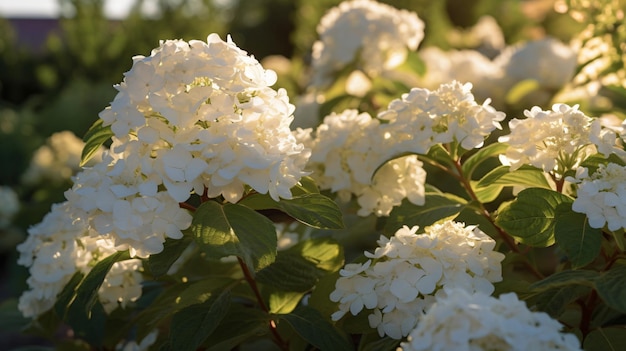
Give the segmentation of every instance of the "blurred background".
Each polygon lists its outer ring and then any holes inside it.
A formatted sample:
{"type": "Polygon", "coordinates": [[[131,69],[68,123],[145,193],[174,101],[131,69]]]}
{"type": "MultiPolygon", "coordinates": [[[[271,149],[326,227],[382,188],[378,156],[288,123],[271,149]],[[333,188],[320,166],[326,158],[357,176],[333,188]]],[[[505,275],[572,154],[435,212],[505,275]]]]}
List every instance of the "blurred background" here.
{"type": "MultiPolygon", "coordinates": [[[[17,255],[15,246],[24,240],[28,227],[40,221],[49,210],[51,204],[63,201],[63,191],[71,186],[69,177],[42,178],[28,182],[25,175],[36,152],[45,144],[53,151],[66,144],[55,145],[49,138],[57,132],[69,131],[80,139],[117,93],[113,86],[123,80],[123,72],[129,71],[134,55],[147,55],[164,39],[205,40],[208,34],[216,32],[224,39],[229,33],[237,45],[277,72],[279,76],[278,86],[287,88],[290,98],[304,93],[312,43],[318,38],[315,29],[320,18],[328,9],[339,4],[338,0],[9,0],[0,0],[0,190],[0,257],[0,315],[16,319],[22,318],[14,312],[16,299],[25,288],[27,273],[23,267],[16,265],[17,255]]],[[[542,37],[547,34],[566,42],[580,29],[571,18],[554,10],[554,0],[396,0],[383,2],[416,12],[425,23],[425,38],[420,47],[436,46],[444,49],[464,47],[463,30],[472,26],[484,15],[491,15],[501,27],[507,44],[542,37]]],[[[11,328],[20,324],[6,319],[0,322],[0,343],[5,346],[20,345],[11,328]]]]}

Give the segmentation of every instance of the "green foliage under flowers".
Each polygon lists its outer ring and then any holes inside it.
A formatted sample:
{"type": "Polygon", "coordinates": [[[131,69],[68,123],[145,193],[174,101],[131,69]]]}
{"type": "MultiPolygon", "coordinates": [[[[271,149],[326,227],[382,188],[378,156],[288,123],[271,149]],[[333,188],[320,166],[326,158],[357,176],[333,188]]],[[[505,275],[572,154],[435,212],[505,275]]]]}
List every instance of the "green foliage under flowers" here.
{"type": "MultiPolygon", "coordinates": [[[[399,228],[417,226],[420,234],[429,226],[449,220],[477,226],[496,241],[496,250],[504,254],[503,281],[496,283],[496,294],[514,292],[533,310],[544,312],[564,325],[565,331],[577,335],[585,351],[618,350],[626,343],[626,257],[624,229],[592,228],[586,215],[571,209],[577,194],[563,182],[573,171],[550,178],[542,169],[529,165],[514,168],[496,161],[509,147],[493,138],[508,133],[506,124],[502,131],[495,131],[480,149],[465,150],[457,142],[433,145],[425,154],[417,154],[427,173],[424,205],[417,205],[405,199],[386,216],[356,217],[357,203],[336,201],[333,192],[320,190],[313,177],[305,177],[292,189],[293,199],[278,201],[249,189],[236,204],[198,193],[180,206],[191,211],[194,220],[181,239],[166,239],[162,252],[143,259],[142,297],[108,314],[98,299],[98,292],[113,264],[131,258],[126,250],[95,261],[87,274],[76,273],[55,300],[54,308],[32,321],[18,315],[16,298],[0,303],[0,329],[28,334],[51,341],[44,346],[23,347],[17,350],[116,350],[121,340],[145,340],[156,330],[160,332],[148,350],[395,350],[402,341],[380,335],[370,327],[366,311],[334,321],[330,317],[339,304],[329,300],[344,264],[365,262],[364,250],[374,251],[379,234],[391,237],[399,228]],[[279,250],[275,224],[295,227],[300,240],[288,249],[279,250]]],[[[102,16],[100,2],[72,1],[81,21],[67,20],[63,28],[70,34],[67,48],[58,47],[51,38],[53,60],[61,60],[61,53],[77,53],[56,66],[48,93],[59,86],[76,93],[60,79],[74,65],[81,67],[72,74],[96,81],[107,81],[112,70],[117,78],[123,70],[116,58],[132,49],[145,54],[153,46],[135,12],[121,27],[128,38],[118,34],[110,40],[103,30],[108,24],[102,16]],[[91,28],[90,35],[81,36],[79,28],[91,28]],[[85,13],[96,14],[95,21],[88,21],[85,13]],[[89,51],[71,47],[81,44],[89,46],[89,51]]],[[[471,25],[483,14],[500,14],[509,7],[519,16],[501,20],[508,41],[517,41],[515,30],[539,26],[521,14],[519,1],[469,1],[466,17],[459,8],[459,2],[401,1],[393,6],[415,10],[428,24],[424,44],[446,48],[461,46],[445,34],[458,30],[455,21],[471,25]]],[[[375,114],[411,88],[404,83],[381,77],[371,78],[372,88],[361,98],[347,93],[345,87],[351,65],[324,92],[326,100],[320,106],[319,117],[351,107],[375,114]]],[[[240,8],[220,8],[210,1],[200,1],[214,22],[200,28],[200,14],[188,18],[172,2],[162,1],[165,14],[157,23],[177,23],[173,27],[155,26],[158,39],[228,30],[228,24],[219,22],[214,12],[230,16],[255,6],[252,2],[241,1],[240,8]]],[[[321,3],[275,1],[294,14],[292,65],[304,64],[315,36],[314,28],[326,9],[340,2],[332,0],[321,3]]],[[[611,104],[599,106],[583,99],[580,108],[595,112],[610,111],[621,117],[626,116],[626,89],[610,80],[600,90],[611,104]]],[[[82,119],[85,145],[81,165],[86,164],[103,145],[107,146],[114,133],[99,120],[88,128],[82,119]]],[[[24,138],[18,149],[19,154],[31,154],[44,135],[32,130],[40,122],[13,119],[12,129],[6,133],[13,140],[26,129],[34,139],[24,138]]],[[[617,48],[625,50],[617,41],[624,36],[624,25],[596,14],[578,24],[591,26],[599,17],[605,20],[592,30],[593,36],[612,35],[617,48]]],[[[507,115],[520,116],[519,103],[538,89],[534,81],[520,83],[507,93],[507,115]]],[[[591,173],[609,162],[624,165],[625,161],[616,155],[592,154],[580,163],[591,173]]],[[[428,71],[417,55],[410,54],[402,70],[421,77],[428,71]]],[[[303,93],[306,87],[291,79],[290,94],[303,93]]],[[[614,63],[600,75],[620,74],[624,68],[614,63]]],[[[33,190],[22,186],[22,196],[34,202],[33,190]]],[[[18,111],[26,116],[42,109],[25,106],[18,111]]],[[[5,183],[18,183],[17,174],[1,176],[5,183]]],[[[232,26],[251,31],[235,17],[232,26]]],[[[4,167],[11,156],[3,151],[0,155],[4,167]]],[[[573,0],[565,2],[572,8],[584,6],[573,0]]],[[[623,51],[614,61],[625,60],[623,51]]],[[[47,207],[54,196],[45,196],[47,207]]],[[[65,102],[58,110],[70,110],[65,102]]],[[[579,64],[579,72],[590,62],[579,64]]],[[[563,90],[577,88],[577,82],[563,90]]],[[[50,190],[59,197],[61,190],[50,190]]],[[[6,148],[4,134],[0,144],[6,148]]],[[[553,19],[563,14],[551,13],[553,19]]],[[[38,221],[44,213],[36,213],[38,221]]]]}

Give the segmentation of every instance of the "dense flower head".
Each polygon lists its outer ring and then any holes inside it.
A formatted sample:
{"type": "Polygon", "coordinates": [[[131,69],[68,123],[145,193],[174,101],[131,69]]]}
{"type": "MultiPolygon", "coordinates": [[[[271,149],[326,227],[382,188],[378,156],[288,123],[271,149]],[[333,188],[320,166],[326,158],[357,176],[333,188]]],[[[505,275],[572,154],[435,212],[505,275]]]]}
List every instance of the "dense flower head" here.
{"type": "Polygon", "coordinates": [[[180,202],[187,200],[193,190],[201,195],[206,187],[208,197],[222,196],[230,202],[239,201],[247,185],[261,193],[269,193],[276,200],[291,197],[290,190],[304,174],[303,169],[309,153],[296,141],[289,128],[294,110],[284,89],[275,90],[270,87],[276,80],[276,73],[263,68],[256,59],[237,47],[229,38],[225,43],[217,34],[210,34],[206,41],[164,40],[148,57],[140,56],[133,57],[133,66],[125,75],[123,82],[116,86],[118,93],[110,106],[99,114],[104,126],[110,126],[118,142],[116,152],[123,152],[130,147],[137,153],[141,167],[137,170],[145,177],[164,185],[171,197],[180,202]]]}
{"type": "Polygon", "coordinates": [[[609,230],[614,231],[626,228],[626,167],[614,163],[610,163],[606,165],[600,165],[596,171],[590,174],[588,168],[580,167],[577,171],[575,178],[569,176],[567,180],[573,183],[577,183],[577,196],[572,206],[573,211],[586,214],[589,221],[589,225],[593,228],[603,228],[606,224],[609,230]]]}
{"type": "Polygon", "coordinates": [[[14,216],[16,215],[20,208],[19,198],[17,194],[11,187],[5,186],[0,186],[0,230],[9,226],[14,216]]]}
{"type": "Polygon", "coordinates": [[[393,68],[405,61],[408,50],[416,50],[424,36],[424,24],[414,12],[397,9],[389,5],[370,0],[345,1],[328,11],[320,21],[316,30],[320,39],[313,44],[312,62],[313,76],[312,86],[323,86],[332,80],[332,75],[351,63],[356,62],[356,68],[361,69],[370,76],[375,76],[386,70],[393,68]]]}
{"type": "Polygon", "coordinates": [[[307,168],[312,171],[311,175],[322,189],[329,189],[337,194],[340,200],[347,201],[354,195],[360,207],[358,214],[364,216],[373,213],[379,216],[385,216],[389,214],[393,206],[398,206],[405,197],[419,206],[424,203],[424,186],[426,174],[422,167],[423,163],[414,156],[404,157],[387,162],[393,155],[390,150],[382,147],[382,130],[379,121],[368,114],[349,109],[339,113],[331,113],[316,130],[299,131],[297,138],[313,151],[307,168]]]}
{"type": "MultiPolygon", "coordinates": [[[[53,205],[52,209],[42,221],[29,229],[27,239],[17,247],[19,254],[18,264],[28,267],[30,275],[26,281],[29,288],[20,297],[18,307],[25,317],[36,317],[53,307],[58,295],[76,272],[87,274],[98,261],[118,251],[113,242],[109,237],[94,232],[89,226],[86,213],[75,207],[68,201],[63,203],[53,205]]],[[[107,275],[99,292],[99,296],[105,311],[110,312],[120,304],[124,307],[127,302],[135,300],[141,296],[141,283],[144,279],[139,272],[141,262],[138,258],[115,263],[113,268],[107,275]]]]}
{"type": "Polygon", "coordinates": [[[449,50],[445,51],[437,47],[427,47],[418,52],[426,67],[426,72],[419,80],[417,86],[434,90],[442,84],[448,83],[455,80],[461,82],[467,82],[472,84],[472,93],[478,100],[483,101],[490,99],[499,106],[504,106],[504,100],[505,90],[502,89],[501,82],[503,74],[501,67],[497,65],[487,57],[475,50],[449,50]]]}
{"type": "Polygon", "coordinates": [[[624,153],[617,145],[616,133],[607,128],[602,128],[600,121],[587,116],[582,112],[578,110],[578,105],[554,104],[551,110],[544,111],[540,107],[536,106],[529,110],[524,111],[525,119],[512,119],[509,124],[511,130],[510,134],[499,138],[499,142],[506,142],[509,146],[505,154],[500,157],[502,163],[509,165],[513,171],[526,163],[549,172],[554,172],[558,175],[562,175],[568,170],[575,169],[587,156],[599,152],[607,156],[613,153],[624,153]]]}
{"type": "MultiPolygon", "coordinates": [[[[27,184],[36,184],[43,181],[59,184],[69,181],[72,176],[80,171],[80,166],[81,154],[85,143],[70,131],[63,131],[52,134],[47,140],[45,144],[38,148],[33,155],[29,165],[22,177],[22,181],[27,184]]],[[[88,165],[92,165],[101,159],[103,148],[100,148],[96,153],[88,165]]]]}
{"type": "Polygon", "coordinates": [[[397,231],[390,239],[382,235],[378,242],[379,246],[373,253],[364,252],[368,260],[364,264],[356,263],[348,264],[342,269],[334,291],[330,295],[331,300],[339,303],[339,310],[332,315],[332,320],[339,320],[348,312],[355,316],[365,308],[372,310],[368,317],[371,328],[377,328],[380,336],[387,335],[397,340],[407,335],[415,326],[420,315],[434,302],[436,297],[446,293],[444,289],[459,288],[474,292],[479,291],[489,295],[494,291],[493,282],[501,281],[501,265],[504,255],[494,250],[495,241],[477,228],[452,221],[447,221],[427,228],[425,233],[417,234],[418,227],[409,228],[405,226],[397,231]]]}
{"type": "Polygon", "coordinates": [[[496,128],[501,129],[500,121],[505,118],[505,114],[497,111],[489,105],[488,99],[481,105],[477,104],[471,91],[471,83],[462,84],[457,81],[440,85],[435,91],[422,88],[414,88],[408,93],[402,95],[401,99],[393,100],[385,111],[380,112],[377,118],[389,121],[383,128],[384,137],[386,141],[385,148],[392,148],[397,153],[407,152],[426,153],[434,144],[458,142],[463,148],[468,150],[482,146],[486,137],[496,128]]]}
{"type": "Polygon", "coordinates": [[[561,333],[562,325],[545,313],[530,311],[524,302],[519,300],[514,293],[501,294],[497,299],[481,292],[472,293],[461,289],[448,290],[445,296],[438,297],[436,302],[430,307],[425,315],[421,316],[416,328],[409,334],[408,341],[400,343],[403,351],[445,351],[449,350],[468,351],[486,351],[490,350],[511,351],[525,351],[529,350],[542,351],[562,350],[575,351],[582,350],[576,335],[561,333]]]}
{"type": "Polygon", "coordinates": [[[159,190],[157,177],[146,178],[139,170],[141,163],[138,159],[140,153],[132,152],[127,148],[124,154],[107,153],[103,161],[92,168],[86,169],[74,178],[75,185],[65,193],[66,198],[77,208],[86,213],[86,222],[99,235],[109,236],[119,250],[129,250],[132,257],[144,257],[161,252],[166,238],[179,239],[183,236],[182,231],[190,226],[192,217],[187,210],[180,208],[178,201],[172,198],[167,191],[159,190]]]}
{"type": "Polygon", "coordinates": [[[561,88],[570,81],[574,74],[577,64],[577,58],[576,53],[573,49],[554,38],[547,37],[540,40],[531,41],[508,47],[495,59],[495,64],[502,67],[506,81],[503,81],[505,90],[510,89],[514,84],[523,80],[531,79],[537,81],[540,87],[546,88],[555,91],[561,88]]]}

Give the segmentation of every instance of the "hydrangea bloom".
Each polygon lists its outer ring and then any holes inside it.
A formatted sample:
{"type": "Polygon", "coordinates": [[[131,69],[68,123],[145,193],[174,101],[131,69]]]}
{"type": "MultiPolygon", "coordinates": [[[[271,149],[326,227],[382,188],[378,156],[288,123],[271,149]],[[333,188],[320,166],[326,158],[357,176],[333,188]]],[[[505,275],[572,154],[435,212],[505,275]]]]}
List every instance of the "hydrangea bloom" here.
{"type": "Polygon", "coordinates": [[[119,92],[109,107],[99,114],[104,126],[110,126],[119,142],[115,151],[121,153],[131,146],[138,155],[139,167],[136,171],[159,185],[163,184],[172,198],[179,202],[187,201],[192,191],[202,194],[206,186],[208,197],[223,196],[227,201],[236,202],[242,197],[246,185],[261,193],[269,193],[276,200],[291,197],[290,189],[300,180],[309,153],[296,141],[289,128],[294,109],[283,88],[277,91],[269,87],[276,82],[276,73],[263,68],[256,59],[237,47],[230,39],[224,43],[217,34],[210,34],[206,41],[165,40],[148,57],[136,56],[130,71],[126,73],[123,82],[116,86],[119,92]]]}
{"type": "Polygon", "coordinates": [[[344,2],[328,11],[320,21],[317,28],[320,39],[313,44],[312,62],[313,72],[312,85],[317,86],[325,86],[332,78],[333,73],[339,71],[352,62],[356,62],[356,68],[360,69],[370,76],[375,76],[404,62],[407,55],[407,50],[416,50],[424,36],[424,24],[415,13],[404,10],[399,10],[391,6],[370,0],[355,0],[344,2]]]}
{"type": "Polygon", "coordinates": [[[404,198],[408,198],[411,202],[420,205],[424,203],[424,186],[426,174],[416,156],[403,157],[381,165],[393,156],[390,149],[382,147],[382,131],[379,121],[373,118],[367,113],[359,113],[355,110],[346,110],[339,114],[333,113],[326,117],[313,136],[310,130],[306,131],[300,130],[298,137],[303,143],[312,149],[312,155],[308,166],[321,189],[329,189],[337,194],[342,201],[348,201],[354,194],[360,206],[358,214],[364,216],[373,213],[379,216],[388,215],[393,207],[399,205],[404,198]]]}
{"type": "Polygon", "coordinates": [[[555,172],[558,176],[570,169],[574,169],[586,157],[597,152],[602,153],[607,156],[614,152],[623,153],[616,145],[616,133],[607,128],[602,128],[600,120],[594,120],[578,110],[578,105],[554,104],[551,111],[543,111],[540,107],[536,106],[529,110],[524,111],[525,119],[512,119],[509,124],[511,131],[509,135],[500,137],[498,141],[508,143],[509,147],[504,155],[500,157],[503,164],[510,165],[512,170],[517,169],[524,164],[529,164],[542,169],[546,172],[555,172]]]}
{"type": "Polygon", "coordinates": [[[577,58],[576,53],[573,49],[554,38],[547,37],[543,39],[508,47],[494,60],[495,64],[501,66],[504,71],[504,90],[510,89],[514,84],[523,80],[530,79],[536,80],[540,86],[549,90],[556,91],[560,89],[571,80],[577,65],[577,58]]]}
{"type": "Polygon", "coordinates": [[[513,293],[503,294],[497,299],[481,292],[472,294],[459,288],[448,292],[445,296],[438,297],[436,302],[429,309],[425,315],[421,317],[417,326],[408,336],[408,341],[400,344],[403,351],[445,351],[449,350],[472,351],[500,350],[505,351],[525,351],[529,350],[544,351],[561,350],[575,351],[582,350],[576,335],[561,333],[562,325],[544,312],[533,312],[513,293]]]}
{"type": "MultiPolygon", "coordinates": [[[[20,254],[18,263],[29,268],[30,275],[27,281],[29,289],[20,296],[18,307],[25,317],[36,317],[50,309],[54,305],[57,296],[76,272],[87,274],[98,261],[118,251],[111,239],[96,233],[89,227],[86,214],[68,202],[54,205],[43,221],[29,229],[27,240],[17,247],[20,254]]],[[[124,307],[127,302],[135,300],[141,296],[141,283],[144,279],[139,272],[141,262],[138,258],[115,263],[113,268],[107,275],[99,292],[99,296],[105,311],[110,312],[120,304],[124,307]]]]}
{"type": "MultiPolygon", "coordinates": [[[[31,160],[28,168],[22,176],[22,181],[27,184],[36,184],[42,181],[48,181],[59,184],[70,180],[70,178],[80,170],[79,164],[80,164],[82,150],[84,146],[84,142],[70,131],[62,131],[51,135],[45,142],[47,143],[36,150],[31,160]]],[[[100,148],[96,153],[88,165],[92,165],[101,159],[103,148],[100,148]]]]}
{"type": "MultiPolygon", "coordinates": [[[[109,236],[118,250],[129,250],[132,257],[144,257],[161,252],[166,238],[180,239],[183,235],[181,231],[190,226],[192,218],[188,211],[180,208],[179,203],[166,191],[158,189],[159,179],[154,175],[150,178],[144,177],[140,171],[141,164],[139,151],[134,153],[128,144],[124,154],[108,153],[102,162],[92,168],[84,170],[76,176],[73,188],[66,192],[65,196],[73,205],[86,213],[87,224],[99,234],[109,236]]],[[[133,146],[141,145],[134,142],[133,146]]]]}
{"type": "Polygon", "coordinates": [[[494,291],[493,283],[501,280],[501,262],[504,258],[504,254],[494,251],[495,241],[474,226],[465,227],[462,223],[448,221],[428,227],[424,234],[416,234],[418,227],[409,228],[405,226],[397,231],[391,238],[381,237],[374,253],[364,252],[368,260],[362,264],[348,264],[340,272],[340,277],[336,283],[336,288],[330,295],[331,300],[339,303],[339,310],[332,315],[332,320],[339,320],[348,312],[356,316],[365,307],[373,311],[368,315],[370,326],[377,329],[380,336],[387,335],[398,340],[405,336],[416,326],[418,317],[434,302],[436,296],[445,294],[444,288],[459,288],[474,292],[479,291],[489,295],[494,291]]]}
{"type": "Polygon", "coordinates": [[[578,183],[577,197],[572,206],[573,211],[586,214],[589,221],[589,225],[593,228],[603,228],[606,224],[609,230],[615,231],[626,227],[626,167],[613,163],[606,165],[601,165],[591,176],[587,168],[581,167],[578,169],[575,178],[568,177],[567,180],[574,183],[578,183]]]}
{"type": "Polygon", "coordinates": [[[10,224],[14,215],[19,211],[20,205],[18,196],[12,188],[7,186],[0,186],[0,229],[7,228],[10,224]]]}
{"type": "Polygon", "coordinates": [[[448,83],[454,80],[461,82],[467,82],[472,83],[472,94],[479,100],[483,101],[490,99],[499,106],[504,106],[504,96],[506,91],[500,85],[503,74],[501,67],[497,65],[487,57],[475,50],[451,50],[445,51],[437,47],[427,47],[417,52],[427,67],[426,73],[420,78],[417,86],[434,90],[442,84],[448,83]]]}
{"type": "Polygon", "coordinates": [[[387,141],[385,149],[392,148],[398,154],[404,152],[426,153],[435,144],[457,142],[464,148],[468,150],[482,146],[486,137],[496,128],[501,129],[500,121],[505,118],[505,114],[497,111],[489,105],[489,99],[482,105],[477,104],[471,91],[471,83],[462,84],[454,80],[453,82],[440,85],[438,89],[433,91],[421,88],[413,88],[409,93],[403,94],[401,99],[393,100],[385,111],[379,113],[378,118],[390,121],[383,128],[384,137],[387,141]]]}

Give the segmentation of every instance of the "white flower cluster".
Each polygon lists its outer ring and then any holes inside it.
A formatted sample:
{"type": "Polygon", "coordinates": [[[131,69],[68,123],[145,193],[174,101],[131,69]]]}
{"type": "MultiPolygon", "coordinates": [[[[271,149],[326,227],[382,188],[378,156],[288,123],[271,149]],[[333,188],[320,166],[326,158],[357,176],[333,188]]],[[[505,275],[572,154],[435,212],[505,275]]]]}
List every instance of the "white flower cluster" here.
{"type": "Polygon", "coordinates": [[[395,339],[401,339],[414,329],[420,316],[434,302],[436,297],[446,294],[444,289],[461,288],[473,293],[478,291],[489,295],[494,291],[493,282],[501,281],[501,265],[504,255],[494,250],[495,241],[474,226],[465,227],[462,223],[447,221],[427,228],[424,234],[416,234],[418,227],[409,228],[405,226],[397,231],[391,238],[381,237],[374,253],[365,252],[365,256],[369,259],[363,264],[358,263],[348,264],[340,272],[340,277],[336,283],[336,288],[330,295],[331,300],[339,303],[339,310],[332,315],[333,320],[339,320],[349,312],[354,316],[366,308],[373,311],[368,315],[370,326],[377,329],[380,336],[387,335],[395,339]]]}
{"type": "MultiPolygon", "coordinates": [[[[147,57],[136,56],[131,70],[117,87],[119,92],[110,106],[100,113],[104,126],[110,126],[114,134],[111,150],[104,155],[102,161],[79,173],[73,178],[74,186],[64,194],[68,202],[53,208],[44,221],[29,230],[29,237],[20,247],[20,263],[30,268],[29,288],[20,298],[20,309],[25,316],[37,316],[51,307],[60,291],[75,272],[87,272],[99,260],[117,251],[129,250],[131,257],[143,258],[161,252],[166,238],[181,239],[182,231],[190,226],[192,216],[179,205],[188,199],[193,191],[211,197],[223,196],[227,201],[235,202],[241,198],[246,186],[277,199],[291,197],[290,190],[301,178],[309,153],[289,130],[293,109],[284,90],[275,91],[269,87],[276,79],[274,72],[264,70],[259,63],[229,40],[225,43],[214,33],[206,41],[165,41],[147,57]]],[[[141,296],[141,261],[137,258],[114,264],[98,293],[107,313],[141,296]]]]}
{"type": "Polygon", "coordinates": [[[105,126],[110,125],[119,142],[114,150],[118,154],[131,147],[137,155],[137,170],[143,177],[165,187],[172,198],[179,202],[187,201],[192,191],[212,197],[223,196],[227,201],[234,202],[240,200],[246,185],[261,193],[269,193],[274,200],[291,197],[290,189],[299,181],[309,155],[302,145],[297,143],[289,128],[294,109],[283,88],[277,91],[269,87],[276,82],[276,73],[263,68],[256,59],[237,47],[230,39],[224,43],[217,34],[210,34],[206,42],[174,40],[163,41],[148,57],[136,56],[131,70],[125,74],[123,82],[116,87],[119,92],[110,106],[99,114],[105,126]]]}
{"type": "Polygon", "coordinates": [[[606,165],[602,165],[590,176],[588,168],[580,167],[577,171],[575,178],[569,177],[566,180],[578,184],[577,197],[572,206],[573,211],[587,215],[589,221],[589,225],[593,228],[603,228],[606,224],[609,230],[614,231],[626,228],[626,167],[614,163],[610,163],[606,165]]]}
{"type": "Polygon", "coordinates": [[[455,81],[447,84],[443,84],[435,91],[417,88],[390,103],[387,109],[379,113],[377,118],[373,118],[367,113],[360,113],[356,110],[346,110],[339,114],[333,113],[325,118],[313,135],[311,129],[296,131],[297,138],[313,151],[308,167],[321,188],[336,192],[341,200],[348,201],[354,194],[360,207],[358,214],[364,216],[373,213],[379,216],[385,216],[405,198],[417,205],[423,205],[425,200],[424,187],[426,173],[416,155],[394,158],[405,153],[425,154],[434,144],[458,142],[466,150],[482,146],[486,137],[496,128],[501,128],[500,122],[505,118],[505,114],[497,111],[486,102],[482,105],[477,105],[471,92],[471,84],[463,85],[455,81]]]}
{"type": "Polygon", "coordinates": [[[99,114],[106,125],[110,125],[115,135],[111,149],[101,163],[75,176],[73,189],[65,195],[73,206],[86,213],[88,225],[101,235],[109,235],[118,250],[130,250],[131,256],[145,257],[161,252],[165,238],[179,239],[191,222],[191,215],[178,206],[190,197],[191,191],[213,197],[221,195],[229,201],[237,201],[243,194],[246,185],[262,193],[269,193],[275,199],[291,197],[290,189],[299,181],[309,154],[295,139],[289,128],[293,108],[283,90],[277,92],[268,87],[276,77],[270,72],[264,71],[258,62],[230,42],[224,42],[216,35],[210,35],[207,42],[166,41],[148,57],[135,57],[134,65],[118,88],[119,92],[110,106],[99,114]]]}
{"type": "MultiPolygon", "coordinates": [[[[17,247],[20,254],[18,263],[29,268],[30,277],[26,280],[29,287],[20,297],[18,307],[25,317],[35,317],[47,311],[54,305],[57,295],[61,292],[65,285],[76,272],[87,274],[98,261],[118,251],[109,237],[100,235],[92,230],[85,219],[86,215],[71,206],[70,202],[53,205],[51,212],[44,217],[43,221],[29,229],[27,240],[17,247]]],[[[138,258],[115,263],[113,268],[107,275],[99,292],[100,299],[106,312],[112,312],[120,303],[122,307],[128,302],[133,301],[141,296],[140,283],[144,280],[138,271],[142,263],[138,258]]]]}
{"type": "Polygon", "coordinates": [[[525,164],[529,164],[548,172],[554,172],[558,175],[562,175],[565,171],[574,169],[589,155],[599,152],[607,156],[613,153],[623,154],[624,150],[617,147],[617,137],[615,132],[608,128],[602,128],[601,121],[587,116],[582,112],[578,110],[578,105],[554,104],[551,111],[545,111],[536,106],[529,110],[524,111],[525,119],[514,119],[510,121],[509,126],[511,130],[510,134],[499,138],[499,142],[509,143],[508,149],[500,158],[502,163],[510,166],[513,171],[525,164]]]}
{"type": "MultiPolygon", "coordinates": [[[[508,92],[523,81],[532,81],[537,87],[521,102],[532,101],[539,105],[549,102],[552,96],[569,82],[574,74],[577,65],[576,60],[576,51],[567,45],[554,38],[547,37],[542,39],[525,42],[503,48],[501,52],[490,50],[493,56],[488,56],[482,52],[480,47],[476,50],[469,49],[444,51],[435,47],[430,47],[420,50],[418,53],[425,63],[427,70],[426,74],[418,79],[416,86],[433,89],[440,84],[454,80],[472,83],[474,87],[473,92],[479,100],[490,98],[494,106],[498,108],[504,108],[508,104],[506,100],[508,92]]],[[[487,29],[491,32],[501,32],[500,28],[493,24],[487,29]]],[[[500,50],[496,39],[493,48],[500,50]]]]}
{"type": "Polygon", "coordinates": [[[19,199],[17,194],[11,187],[5,186],[0,186],[0,229],[6,228],[10,225],[13,218],[16,215],[20,208],[20,204],[19,199]]]}
{"type": "Polygon", "coordinates": [[[356,110],[346,110],[339,114],[333,113],[326,117],[313,136],[311,130],[299,130],[298,138],[313,151],[308,166],[321,189],[329,189],[337,194],[340,200],[348,201],[354,193],[360,206],[358,214],[364,216],[373,213],[379,216],[387,216],[393,207],[399,205],[403,199],[408,197],[413,203],[420,205],[424,203],[424,186],[426,174],[416,156],[410,156],[393,160],[380,167],[386,161],[394,156],[393,149],[383,148],[382,128],[378,120],[373,118],[367,113],[360,113],[356,110]]]}
{"type": "MultiPolygon", "coordinates": [[[[46,144],[37,149],[34,154],[26,171],[22,176],[22,181],[26,184],[31,185],[46,181],[58,184],[69,181],[72,176],[80,171],[81,153],[85,143],[70,131],[64,131],[52,134],[46,141],[46,144]]],[[[96,153],[88,165],[92,165],[101,159],[103,148],[96,152],[96,153]]]]}
{"type": "Polygon", "coordinates": [[[577,64],[576,52],[570,47],[556,39],[551,37],[547,37],[540,40],[536,40],[523,43],[505,48],[501,54],[494,60],[495,64],[502,67],[504,75],[502,80],[505,90],[508,90],[520,81],[531,79],[536,81],[540,87],[553,91],[557,91],[570,81],[574,74],[577,64]]]}
{"type": "MultiPolygon", "coordinates": [[[[182,231],[190,226],[192,217],[187,210],[180,208],[178,201],[172,198],[167,191],[158,189],[159,181],[157,177],[146,178],[140,171],[142,153],[131,148],[140,146],[139,142],[126,145],[124,153],[120,154],[108,153],[101,163],[80,173],[74,178],[75,184],[65,195],[74,207],[85,213],[85,219],[90,227],[99,234],[109,236],[118,250],[129,250],[132,257],[144,257],[161,252],[166,238],[179,239],[183,236],[182,231]]],[[[116,149],[116,143],[111,148],[116,149]]]]}
{"type": "Polygon", "coordinates": [[[496,64],[486,56],[475,50],[451,50],[445,51],[437,47],[427,47],[418,52],[427,69],[425,73],[414,86],[431,89],[436,89],[442,84],[448,83],[455,80],[461,82],[468,82],[472,84],[472,92],[479,100],[484,101],[489,98],[496,102],[499,106],[503,106],[504,96],[505,92],[501,85],[502,73],[502,68],[496,64]]]}
{"type": "Polygon", "coordinates": [[[461,289],[456,289],[447,292],[446,296],[438,297],[436,302],[431,306],[425,315],[421,317],[417,326],[408,336],[408,342],[401,342],[401,351],[445,351],[449,350],[468,351],[485,351],[489,350],[512,351],[550,351],[557,350],[577,351],[582,350],[576,335],[561,333],[562,325],[544,312],[531,312],[524,303],[513,293],[503,294],[498,298],[479,292],[473,294],[461,289]]]}
{"type": "Polygon", "coordinates": [[[405,61],[408,50],[415,51],[424,37],[424,24],[415,13],[404,10],[399,10],[389,5],[370,0],[345,1],[328,11],[320,21],[316,30],[320,39],[313,44],[312,63],[313,74],[312,81],[312,86],[323,86],[332,80],[332,75],[352,63],[356,63],[356,68],[360,69],[370,76],[376,76],[384,70],[392,69],[405,61]]]}
{"type": "Polygon", "coordinates": [[[380,112],[377,118],[389,121],[383,128],[383,134],[387,143],[384,148],[393,148],[395,153],[410,152],[425,154],[435,144],[457,142],[464,148],[468,150],[482,146],[486,137],[496,128],[501,129],[500,121],[504,120],[506,114],[497,111],[489,105],[489,99],[481,105],[477,104],[471,91],[471,83],[462,84],[454,80],[453,82],[440,85],[438,89],[433,91],[421,88],[414,88],[408,93],[402,95],[401,99],[393,100],[385,111],[380,112]]]}

